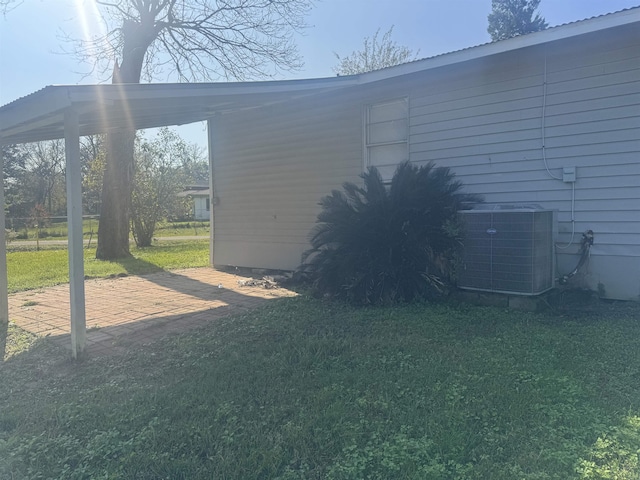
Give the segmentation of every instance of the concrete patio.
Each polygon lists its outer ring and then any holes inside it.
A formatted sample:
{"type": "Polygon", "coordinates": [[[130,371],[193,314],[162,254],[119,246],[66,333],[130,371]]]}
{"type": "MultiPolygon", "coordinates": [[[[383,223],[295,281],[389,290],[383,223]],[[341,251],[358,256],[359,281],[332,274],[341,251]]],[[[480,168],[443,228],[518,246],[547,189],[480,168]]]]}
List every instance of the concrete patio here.
{"type": "MultiPolygon", "coordinates": [[[[90,279],[85,281],[86,304],[87,340],[86,352],[89,356],[114,354],[129,349],[132,345],[152,342],[168,334],[178,333],[213,322],[224,316],[248,310],[263,304],[270,299],[295,296],[294,292],[281,288],[267,289],[261,286],[244,286],[239,283],[252,278],[219,271],[211,268],[194,268],[167,272],[162,272],[141,276],[131,276],[103,279],[90,279]]],[[[9,294],[9,318],[21,328],[40,336],[47,336],[51,341],[71,350],[70,323],[69,284],[48,288],[9,294]]]]}

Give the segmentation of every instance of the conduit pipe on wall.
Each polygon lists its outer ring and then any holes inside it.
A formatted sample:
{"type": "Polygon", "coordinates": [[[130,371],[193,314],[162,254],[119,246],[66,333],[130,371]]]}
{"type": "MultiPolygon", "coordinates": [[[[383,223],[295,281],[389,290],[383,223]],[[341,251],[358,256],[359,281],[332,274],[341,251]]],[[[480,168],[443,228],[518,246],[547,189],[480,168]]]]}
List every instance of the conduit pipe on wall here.
{"type": "Polygon", "coordinates": [[[551,178],[572,184],[571,209],[571,220],[572,230],[569,242],[565,245],[560,245],[556,243],[555,247],[559,249],[565,249],[570,247],[573,243],[575,235],[575,176],[570,180],[554,175],[549,168],[546,153],[546,117],[548,72],[547,71],[547,52],[545,47],[544,58],[543,89],[542,98],[541,130],[542,154],[545,168],[548,174],[551,178]]]}
{"type": "MultiPolygon", "coordinates": [[[[572,174],[566,179],[564,174],[560,177],[553,174],[549,168],[546,153],[546,133],[545,129],[546,125],[547,87],[548,80],[547,61],[547,52],[545,48],[544,58],[543,91],[541,125],[542,155],[546,171],[551,178],[572,184],[571,195],[571,215],[570,219],[572,226],[571,236],[569,242],[565,245],[554,244],[557,249],[566,249],[572,245],[575,237],[575,181],[576,183],[575,169],[569,169],[572,174]]],[[[560,285],[565,285],[573,277],[577,274],[587,261],[590,255],[590,250],[594,240],[594,234],[592,230],[587,230],[582,236],[579,254],[579,259],[575,268],[568,274],[561,276],[557,280],[560,285]]]]}

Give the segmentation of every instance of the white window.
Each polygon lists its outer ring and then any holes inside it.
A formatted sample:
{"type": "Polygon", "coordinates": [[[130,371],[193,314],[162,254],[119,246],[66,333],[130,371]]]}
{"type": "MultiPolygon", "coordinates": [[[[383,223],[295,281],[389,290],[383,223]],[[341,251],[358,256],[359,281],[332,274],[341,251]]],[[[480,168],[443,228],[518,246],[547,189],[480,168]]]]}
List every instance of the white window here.
{"type": "Polygon", "coordinates": [[[370,105],[367,107],[365,119],[365,167],[373,166],[377,167],[385,181],[390,181],[398,164],[408,159],[408,125],[409,110],[407,98],[403,98],[370,105]]]}

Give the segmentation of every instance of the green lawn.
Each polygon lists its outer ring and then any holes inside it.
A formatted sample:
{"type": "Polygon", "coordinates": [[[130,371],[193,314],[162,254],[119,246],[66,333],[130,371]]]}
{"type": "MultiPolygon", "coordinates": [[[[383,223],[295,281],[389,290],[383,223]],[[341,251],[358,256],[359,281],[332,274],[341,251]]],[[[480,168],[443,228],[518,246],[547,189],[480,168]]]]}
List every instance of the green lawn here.
{"type": "Polygon", "coordinates": [[[600,307],[599,313],[543,315],[464,305],[418,305],[387,308],[358,308],[302,297],[273,301],[264,308],[218,322],[200,330],[137,349],[124,356],[90,359],[77,365],[45,341],[20,338],[21,350],[0,367],[0,478],[147,479],[637,479],[640,474],[640,319],[637,308],[600,307]]]}
{"type": "MultiPolygon", "coordinates": [[[[173,242],[160,242],[156,245],[146,248],[131,247],[132,258],[111,262],[99,261],[95,259],[95,248],[85,249],[84,254],[85,277],[105,277],[124,273],[138,275],[166,269],[170,269],[205,266],[209,264],[209,241],[204,240],[173,242]]],[[[7,252],[7,273],[10,292],[45,287],[68,282],[68,253],[66,248],[52,247],[36,251],[32,249],[7,252]]]]}

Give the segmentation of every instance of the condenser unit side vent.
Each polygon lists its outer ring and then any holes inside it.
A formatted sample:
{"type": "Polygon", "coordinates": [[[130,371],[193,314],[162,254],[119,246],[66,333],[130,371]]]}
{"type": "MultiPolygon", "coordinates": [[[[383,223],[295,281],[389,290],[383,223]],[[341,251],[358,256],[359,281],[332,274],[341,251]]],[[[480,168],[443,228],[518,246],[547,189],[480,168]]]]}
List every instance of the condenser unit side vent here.
{"type": "Polygon", "coordinates": [[[461,212],[465,227],[463,261],[458,277],[458,286],[464,289],[524,295],[538,295],[554,287],[554,260],[553,249],[555,216],[553,210],[521,209],[503,209],[486,209],[470,210],[461,212]]]}

